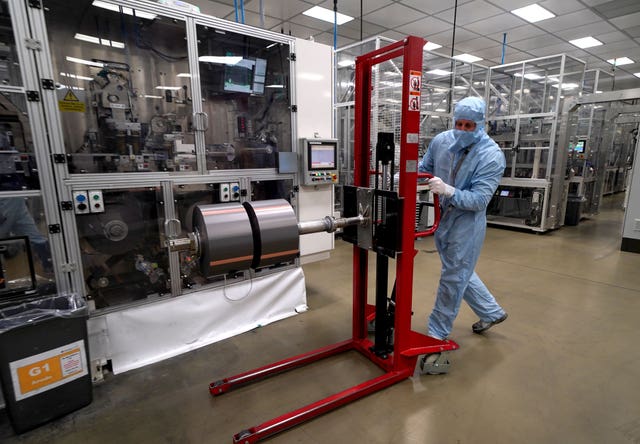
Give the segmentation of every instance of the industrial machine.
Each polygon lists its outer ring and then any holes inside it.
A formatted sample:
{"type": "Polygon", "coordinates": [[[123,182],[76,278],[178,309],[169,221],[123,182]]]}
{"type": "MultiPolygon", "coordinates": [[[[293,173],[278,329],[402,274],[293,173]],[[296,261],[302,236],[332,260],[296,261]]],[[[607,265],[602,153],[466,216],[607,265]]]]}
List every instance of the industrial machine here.
{"type": "Polygon", "coordinates": [[[564,222],[570,175],[567,169],[568,145],[575,146],[579,141],[577,136],[578,116],[572,114],[572,121],[561,129],[560,122],[563,103],[581,94],[585,68],[584,62],[563,54],[491,67],[486,99],[488,109],[487,116],[489,135],[498,143],[505,155],[507,164],[503,178],[487,210],[488,224],[509,226],[541,232],[561,227],[564,222]],[[568,144],[563,146],[557,142],[562,131],[566,132],[568,144]]]}
{"type": "MultiPolygon", "coordinates": [[[[345,187],[344,223],[328,219],[308,225],[298,225],[299,233],[344,226],[343,238],[353,244],[353,326],[351,339],[240,374],[212,382],[208,388],[215,397],[239,386],[349,350],[357,351],[385,370],[384,374],[259,425],[245,429],[233,437],[235,443],[254,443],[338,407],[407,378],[413,374],[420,356],[435,355],[435,358],[419,360],[422,372],[445,372],[449,363],[444,352],[457,349],[459,345],[449,340],[441,341],[411,330],[411,313],[414,248],[415,237],[433,234],[438,224],[423,233],[414,233],[420,116],[419,107],[409,107],[410,100],[420,93],[419,84],[410,80],[421,75],[423,38],[410,37],[356,58],[355,104],[354,185],[345,187]],[[371,131],[375,116],[372,102],[373,72],[391,67],[400,70],[402,82],[392,94],[402,97],[402,117],[398,133],[378,132],[376,141],[371,140],[371,131]],[[375,305],[367,304],[368,284],[367,273],[370,252],[376,255],[375,305]],[[395,259],[396,281],[391,294],[388,289],[389,259],[395,259]],[[399,191],[393,191],[394,161],[399,156],[399,191]],[[368,336],[369,320],[376,320],[373,341],[368,336]],[[371,154],[368,147],[376,147],[371,154]]],[[[226,264],[245,259],[255,264],[262,248],[256,241],[256,232],[262,232],[259,213],[263,210],[257,206],[251,236],[232,236],[242,240],[243,249],[235,248],[233,258],[216,258],[208,264],[226,264]],[[254,243],[252,252],[249,237],[254,243]]],[[[226,207],[202,208],[212,229],[218,226],[225,227],[235,219],[243,219],[245,227],[240,229],[248,234],[247,218],[252,221],[251,208],[235,206],[229,214],[226,207]]],[[[295,232],[294,220],[286,215],[288,208],[283,202],[275,201],[264,204],[273,207],[271,222],[293,239],[295,232]]],[[[183,244],[192,244],[196,234],[183,244]]]]}
{"type": "Polygon", "coordinates": [[[331,81],[332,47],[208,16],[181,2],[79,0],[70,9],[67,1],[47,0],[46,5],[9,2],[0,11],[6,27],[2,29],[0,104],[0,203],[22,202],[35,230],[22,234],[15,228],[0,231],[0,239],[29,236],[37,289],[16,280],[31,273],[13,273],[18,256],[2,258],[6,288],[21,288],[37,297],[47,283],[47,290],[76,294],[87,300],[91,368],[95,382],[101,380],[103,368],[117,373],[161,360],[307,310],[302,263],[328,258],[334,242],[333,233],[311,233],[300,240],[288,255],[205,268],[199,251],[169,249],[170,243],[200,229],[217,245],[221,234],[207,231],[203,207],[221,205],[257,208],[262,201],[284,200],[297,222],[333,214],[333,188],[339,177],[331,121],[331,81]],[[304,140],[315,149],[306,163],[304,140]],[[204,311],[196,316],[188,310],[196,302],[204,311]],[[285,295],[272,290],[274,282],[282,283],[285,295]],[[306,74],[323,73],[322,80],[306,74]]]}

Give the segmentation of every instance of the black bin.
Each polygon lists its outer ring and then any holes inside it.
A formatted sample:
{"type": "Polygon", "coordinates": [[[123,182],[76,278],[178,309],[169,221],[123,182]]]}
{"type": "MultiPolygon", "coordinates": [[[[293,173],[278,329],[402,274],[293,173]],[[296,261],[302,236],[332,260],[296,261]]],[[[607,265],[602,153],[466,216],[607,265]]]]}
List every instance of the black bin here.
{"type": "Polygon", "coordinates": [[[87,405],[92,401],[92,385],[90,371],[88,366],[87,321],[88,310],[84,299],[76,295],[54,295],[0,309],[0,379],[8,415],[13,428],[18,433],[22,433],[87,405]]]}
{"type": "Polygon", "coordinates": [[[582,205],[584,200],[582,197],[578,197],[570,196],[567,201],[564,224],[570,226],[577,226],[582,216],[582,205]]]}

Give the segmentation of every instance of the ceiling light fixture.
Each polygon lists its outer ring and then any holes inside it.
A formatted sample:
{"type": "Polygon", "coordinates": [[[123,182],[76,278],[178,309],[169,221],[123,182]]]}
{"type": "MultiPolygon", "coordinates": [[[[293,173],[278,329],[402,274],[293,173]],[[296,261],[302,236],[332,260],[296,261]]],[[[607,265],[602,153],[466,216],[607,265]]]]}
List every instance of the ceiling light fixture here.
{"type": "MultiPolygon", "coordinates": [[[[150,19],[151,20],[155,19],[158,16],[155,14],[145,12],[126,7],[122,7],[122,13],[140,18],[150,19]]],[[[94,6],[116,12],[120,12],[120,6],[102,1],[94,0],[92,4],[94,6]]]]}
{"type": "Polygon", "coordinates": [[[462,54],[452,57],[455,59],[465,62],[469,63],[473,63],[478,61],[483,60],[482,58],[465,53],[466,54],[462,54]]]}
{"type": "Polygon", "coordinates": [[[125,44],[121,42],[115,41],[108,39],[102,39],[98,37],[77,33],[76,33],[74,37],[76,39],[88,42],[116,48],[124,48],[125,44]]]}
{"type": "Polygon", "coordinates": [[[426,74],[431,74],[435,76],[443,76],[452,74],[452,72],[440,69],[435,69],[433,70],[427,71],[426,74]]]}
{"type": "Polygon", "coordinates": [[[433,42],[427,42],[423,47],[424,50],[434,50],[442,47],[443,46],[433,42]]]}
{"type": "Polygon", "coordinates": [[[189,73],[181,73],[177,74],[177,77],[186,77],[190,78],[191,76],[191,74],[189,73]]]}
{"type": "Polygon", "coordinates": [[[607,60],[607,62],[615,66],[619,66],[636,63],[634,61],[627,57],[619,57],[621,58],[616,58],[607,60]]]}
{"type": "Polygon", "coordinates": [[[355,61],[351,59],[345,59],[338,62],[338,66],[342,67],[353,66],[355,63],[355,61]]]}
{"type": "MultiPolygon", "coordinates": [[[[576,83],[562,83],[561,88],[564,90],[574,89],[579,87],[580,86],[576,83]]],[[[553,84],[555,85],[550,85],[555,88],[559,88],[560,84],[553,84]]]]}
{"type": "Polygon", "coordinates": [[[180,90],[183,88],[179,86],[156,86],[156,89],[163,90],[168,90],[175,91],[180,90]]]}
{"type": "Polygon", "coordinates": [[[568,42],[582,49],[598,46],[603,45],[603,42],[600,41],[590,36],[581,38],[577,39],[571,40],[568,42]]]}
{"type": "MultiPolygon", "coordinates": [[[[537,80],[542,78],[543,77],[539,75],[534,73],[525,73],[524,76],[525,79],[533,80],[537,80]]],[[[517,77],[523,77],[522,73],[515,73],[514,76],[517,77]]]]}
{"type": "MultiPolygon", "coordinates": [[[[638,73],[634,73],[633,75],[639,78],[640,78],[640,72],[636,72],[638,73]]],[[[596,91],[596,93],[600,92],[602,91],[596,91]]]]}
{"type": "Polygon", "coordinates": [[[68,73],[60,72],[60,75],[64,77],[68,77],[77,79],[82,80],[92,81],[94,79],[91,77],[84,76],[68,73]]]}
{"type": "Polygon", "coordinates": [[[66,61],[77,63],[100,68],[104,67],[104,63],[91,61],[89,60],[82,59],[68,56],[66,56],[66,61]]]}
{"type": "MultiPolygon", "coordinates": [[[[303,14],[311,17],[331,23],[334,23],[334,11],[319,6],[315,6],[303,12],[303,14]]],[[[337,13],[336,21],[337,25],[341,25],[348,22],[353,20],[354,18],[345,14],[337,13]]]]}
{"type": "Polygon", "coordinates": [[[234,65],[238,63],[242,60],[242,56],[200,56],[198,59],[200,62],[211,63],[225,64],[230,65],[234,65]]]}
{"type": "Polygon", "coordinates": [[[511,11],[512,14],[516,15],[529,22],[533,23],[555,17],[555,14],[552,13],[539,5],[534,3],[528,6],[516,9],[511,11]]]}

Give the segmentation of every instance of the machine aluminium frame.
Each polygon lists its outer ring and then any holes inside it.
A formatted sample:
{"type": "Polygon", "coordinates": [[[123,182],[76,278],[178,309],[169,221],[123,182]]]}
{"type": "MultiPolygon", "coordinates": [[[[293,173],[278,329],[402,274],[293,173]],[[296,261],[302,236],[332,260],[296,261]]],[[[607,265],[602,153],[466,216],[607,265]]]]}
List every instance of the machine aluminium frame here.
{"type": "MultiPolygon", "coordinates": [[[[400,136],[400,188],[394,204],[397,234],[394,256],[396,260],[396,286],[392,296],[393,314],[391,318],[392,343],[378,344],[378,330],[384,322],[378,315],[387,308],[387,289],[382,299],[376,294],[376,307],[367,304],[368,260],[368,248],[362,247],[359,235],[363,227],[358,227],[358,238],[353,245],[353,296],[352,337],[344,341],[233,376],[212,382],[209,386],[210,393],[215,396],[223,394],[237,387],[347,351],[357,351],[385,371],[382,375],[240,432],[233,437],[233,442],[247,444],[254,443],[408,378],[415,372],[418,356],[458,349],[458,345],[451,340],[441,341],[411,330],[413,269],[415,253],[414,241],[416,237],[434,233],[436,225],[427,233],[414,233],[418,153],[417,149],[420,118],[419,108],[410,112],[410,74],[421,73],[424,38],[409,37],[404,40],[356,58],[356,109],[354,194],[375,195],[396,194],[381,190],[369,189],[370,175],[379,173],[370,171],[370,131],[372,68],[394,58],[403,58],[402,104],[403,108],[400,136]],[[376,344],[368,338],[368,321],[375,309],[376,316],[376,344]],[[378,306],[381,299],[384,303],[383,307],[378,306]]],[[[388,249],[374,246],[378,259],[388,254],[388,249]]],[[[377,213],[368,212],[375,215],[365,232],[379,224],[377,213]]],[[[386,268],[375,277],[385,280],[388,272],[386,268]]]]}

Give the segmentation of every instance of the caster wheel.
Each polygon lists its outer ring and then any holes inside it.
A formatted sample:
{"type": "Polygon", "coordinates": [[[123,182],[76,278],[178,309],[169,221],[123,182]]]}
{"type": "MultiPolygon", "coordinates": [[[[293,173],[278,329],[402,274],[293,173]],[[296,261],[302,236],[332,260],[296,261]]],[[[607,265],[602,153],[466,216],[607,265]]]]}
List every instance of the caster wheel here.
{"type": "Polygon", "coordinates": [[[446,352],[441,353],[437,353],[425,355],[421,358],[419,363],[420,367],[420,373],[423,374],[435,375],[436,374],[444,374],[448,373],[450,365],[446,352]]]}

